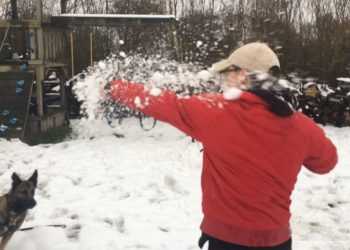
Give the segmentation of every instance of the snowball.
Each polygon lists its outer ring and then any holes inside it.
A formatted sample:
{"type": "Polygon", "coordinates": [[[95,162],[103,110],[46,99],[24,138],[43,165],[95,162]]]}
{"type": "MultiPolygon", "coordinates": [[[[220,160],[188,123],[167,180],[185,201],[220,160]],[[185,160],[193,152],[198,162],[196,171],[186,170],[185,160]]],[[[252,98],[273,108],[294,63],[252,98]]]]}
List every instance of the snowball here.
{"type": "Polygon", "coordinates": [[[207,81],[213,76],[212,73],[207,70],[203,70],[201,71],[197,74],[197,78],[204,81],[207,81]]]}
{"type": "Polygon", "coordinates": [[[100,69],[106,69],[106,65],[103,61],[99,61],[101,62],[98,62],[98,65],[100,69]]]}
{"type": "Polygon", "coordinates": [[[203,42],[199,40],[198,42],[197,40],[196,47],[198,48],[203,45],[203,42]]]}
{"type": "Polygon", "coordinates": [[[283,79],[279,79],[278,82],[281,86],[285,88],[289,88],[290,86],[289,82],[287,80],[283,79]]]}
{"type": "Polygon", "coordinates": [[[126,57],[126,53],[122,51],[118,54],[122,57],[125,58],[126,57]]]}
{"type": "Polygon", "coordinates": [[[259,81],[263,81],[267,79],[268,79],[269,75],[268,73],[260,73],[256,75],[257,80],[259,81]]]}
{"type": "Polygon", "coordinates": [[[149,105],[149,98],[147,96],[145,99],[145,104],[146,106],[149,105]]]}
{"type": "Polygon", "coordinates": [[[155,87],[151,89],[150,94],[150,95],[155,96],[159,96],[161,93],[161,89],[155,87]]]}
{"type": "Polygon", "coordinates": [[[141,101],[140,97],[135,97],[134,102],[135,103],[137,107],[142,107],[141,101]]]}
{"type": "Polygon", "coordinates": [[[165,79],[164,75],[160,72],[156,72],[151,76],[150,81],[152,83],[162,83],[165,79]]]}
{"type": "Polygon", "coordinates": [[[119,40],[119,44],[123,45],[124,44],[124,40],[119,40]]]}
{"type": "Polygon", "coordinates": [[[243,92],[241,92],[243,91],[237,88],[228,88],[223,94],[224,98],[227,100],[235,100],[239,99],[243,92]]]}

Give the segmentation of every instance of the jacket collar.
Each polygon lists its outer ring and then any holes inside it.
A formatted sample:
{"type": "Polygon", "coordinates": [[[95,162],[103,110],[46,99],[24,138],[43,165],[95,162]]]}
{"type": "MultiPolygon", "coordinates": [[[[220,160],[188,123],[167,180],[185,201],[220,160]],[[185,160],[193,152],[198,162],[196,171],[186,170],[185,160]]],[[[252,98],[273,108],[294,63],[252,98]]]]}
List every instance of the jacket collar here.
{"type": "Polygon", "coordinates": [[[262,105],[266,107],[269,107],[269,104],[264,99],[260,97],[255,94],[248,91],[242,91],[242,96],[241,94],[240,100],[246,101],[246,102],[258,104],[262,105]]]}

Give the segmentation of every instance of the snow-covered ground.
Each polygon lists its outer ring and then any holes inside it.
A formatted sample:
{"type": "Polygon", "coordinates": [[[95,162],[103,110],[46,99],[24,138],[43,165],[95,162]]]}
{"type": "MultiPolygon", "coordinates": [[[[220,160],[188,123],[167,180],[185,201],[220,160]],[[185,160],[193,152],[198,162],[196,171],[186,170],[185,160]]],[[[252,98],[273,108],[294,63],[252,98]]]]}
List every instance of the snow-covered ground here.
{"type": "MultiPolygon", "coordinates": [[[[36,194],[37,206],[30,211],[22,227],[38,226],[52,224],[65,224],[66,228],[39,227],[30,231],[17,232],[9,244],[7,250],[89,250],[144,249],[161,250],[198,249],[196,245],[200,234],[199,225],[202,217],[200,205],[201,201],[200,181],[201,165],[201,145],[172,127],[159,122],[152,131],[146,132],[141,129],[136,119],[128,119],[123,122],[122,126],[113,129],[98,121],[75,121],[72,125],[76,134],[75,138],[57,144],[29,146],[17,140],[8,141],[0,139],[0,171],[1,193],[7,192],[11,184],[11,175],[14,171],[24,178],[28,178],[36,168],[39,172],[38,186],[36,194]],[[119,138],[119,133],[125,137],[119,138]]],[[[334,142],[338,148],[339,156],[339,165],[329,174],[321,176],[302,169],[293,196],[292,213],[293,245],[295,250],[330,249],[348,250],[350,245],[350,167],[350,128],[323,127],[327,134],[334,142]]]]}

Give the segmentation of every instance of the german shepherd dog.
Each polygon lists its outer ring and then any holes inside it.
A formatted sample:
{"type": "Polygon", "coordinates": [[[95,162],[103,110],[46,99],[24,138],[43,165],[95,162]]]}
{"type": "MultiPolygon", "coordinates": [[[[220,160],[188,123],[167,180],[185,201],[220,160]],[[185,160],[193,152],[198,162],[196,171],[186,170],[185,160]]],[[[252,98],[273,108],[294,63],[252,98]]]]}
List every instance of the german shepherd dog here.
{"type": "Polygon", "coordinates": [[[25,218],[28,209],[33,208],[36,204],[34,197],[35,189],[37,185],[37,181],[38,173],[36,169],[31,177],[27,181],[22,181],[16,173],[12,173],[12,187],[10,191],[6,194],[0,197],[0,236],[2,236],[0,246],[0,250],[4,250],[7,244],[15,232],[19,229],[23,222],[25,218]]]}

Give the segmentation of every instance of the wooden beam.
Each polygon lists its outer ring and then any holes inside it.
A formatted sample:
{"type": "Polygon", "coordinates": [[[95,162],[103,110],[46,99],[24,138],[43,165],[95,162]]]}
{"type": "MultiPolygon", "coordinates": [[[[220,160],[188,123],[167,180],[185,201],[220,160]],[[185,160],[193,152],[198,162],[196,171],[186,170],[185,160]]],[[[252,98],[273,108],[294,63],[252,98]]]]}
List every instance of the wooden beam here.
{"type": "Polygon", "coordinates": [[[73,76],[75,75],[74,60],[74,34],[72,31],[70,34],[70,48],[71,56],[70,54],[71,58],[70,58],[71,60],[71,75],[73,76]]]}
{"type": "MultiPolygon", "coordinates": [[[[36,31],[37,47],[37,59],[42,61],[45,62],[44,39],[43,27],[41,26],[43,18],[43,5],[42,0],[36,0],[36,19],[39,24],[40,24],[40,28],[39,26],[36,31]]],[[[43,91],[42,87],[43,81],[45,77],[45,70],[44,65],[39,65],[35,67],[36,79],[36,95],[37,109],[37,113],[39,116],[43,116],[44,112],[43,107],[43,91]]]]}
{"type": "Polygon", "coordinates": [[[21,28],[25,29],[34,28],[38,28],[42,25],[39,24],[41,23],[36,20],[5,20],[1,19],[0,22],[0,28],[7,28],[10,24],[11,28],[21,28]]]}
{"type": "Polygon", "coordinates": [[[93,34],[90,30],[89,36],[90,50],[90,66],[94,65],[93,64],[93,34]]]}
{"type": "Polygon", "coordinates": [[[36,59],[37,55],[36,57],[37,48],[36,39],[35,34],[36,36],[35,29],[31,28],[29,30],[29,49],[30,59],[36,59]]]}
{"type": "Polygon", "coordinates": [[[33,66],[44,65],[46,67],[66,67],[67,65],[66,63],[58,62],[47,60],[43,61],[45,60],[28,60],[28,62],[29,66],[33,66]]]}
{"type": "Polygon", "coordinates": [[[124,26],[128,25],[149,26],[170,26],[175,20],[175,16],[163,15],[112,15],[114,14],[109,15],[87,14],[88,15],[70,14],[66,14],[59,16],[51,16],[51,23],[56,26],[124,26]]]}
{"type": "Polygon", "coordinates": [[[41,23],[43,19],[43,1],[41,0],[36,0],[36,17],[37,21],[41,23]]]}
{"type": "Polygon", "coordinates": [[[35,71],[36,77],[36,96],[37,112],[38,116],[43,116],[43,96],[42,83],[44,79],[44,66],[37,66],[35,71]]]}

